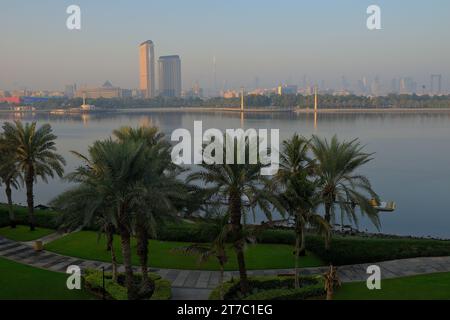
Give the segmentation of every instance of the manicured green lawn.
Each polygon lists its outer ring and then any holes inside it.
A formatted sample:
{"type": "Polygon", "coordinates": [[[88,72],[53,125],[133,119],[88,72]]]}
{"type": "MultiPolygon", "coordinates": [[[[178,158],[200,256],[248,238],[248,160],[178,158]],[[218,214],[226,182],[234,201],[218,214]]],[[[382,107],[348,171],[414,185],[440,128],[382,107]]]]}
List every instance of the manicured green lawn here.
{"type": "Polygon", "coordinates": [[[346,283],[336,291],[335,300],[450,300],[450,273],[434,273],[436,274],[423,275],[392,279],[382,280],[381,285],[381,290],[368,290],[365,282],[351,283],[346,283]]]}
{"type": "MultiPolygon", "coordinates": [[[[44,249],[66,255],[88,259],[111,262],[110,254],[106,250],[105,241],[104,237],[98,238],[98,232],[82,231],[67,236],[52,242],[46,245],[44,249]]],[[[198,264],[198,258],[194,256],[189,256],[178,253],[172,252],[173,248],[180,247],[188,245],[188,243],[159,241],[150,240],[149,257],[149,262],[152,267],[163,268],[186,269],[218,270],[218,264],[214,258],[203,264],[198,264]]],[[[255,245],[248,245],[245,251],[247,268],[250,269],[277,269],[290,268],[294,267],[293,247],[288,245],[266,244],[257,244],[255,245]]],[[[316,256],[309,254],[305,257],[300,257],[300,263],[301,267],[310,267],[324,265],[316,256]]],[[[229,251],[229,261],[225,268],[228,270],[237,270],[237,261],[231,246],[229,251]]],[[[119,237],[115,237],[114,244],[115,250],[121,262],[120,241],[119,237]]],[[[136,242],[132,240],[133,264],[138,265],[139,261],[135,253],[136,242]]]]}
{"type": "Polygon", "coordinates": [[[7,227],[0,228],[0,236],[4,237],[11,240],[18,241],[30,241],[38,239],[55,232],[54,230],[43,228],[37,227],[35,231],[30,231],[28,226],[19,225],[14,229],[7,227]]]}
{"type": "Polygon", "coordinates": [[[11,300],[15,299],[26,300],[35,300],[39,299],[46,300],[77,300],[94,299],[90,294],[83,290],[68,290],[66,286],[67,275],[63,274],[44,270],[21,264],[2,258],[0,258],[0,300],[11,300]]]}

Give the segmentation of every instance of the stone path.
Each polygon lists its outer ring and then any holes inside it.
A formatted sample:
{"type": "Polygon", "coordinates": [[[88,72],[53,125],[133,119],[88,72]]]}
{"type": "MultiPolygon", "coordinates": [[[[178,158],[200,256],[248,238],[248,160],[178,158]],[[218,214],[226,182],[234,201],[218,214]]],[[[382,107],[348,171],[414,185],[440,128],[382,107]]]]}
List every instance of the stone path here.
{"type": "MultiPolygon", "coordinates": [[[[89,268],[111,270],[111,263],[87,260],[61,255],[47,251],[35,252],[29,243],[20,243],[0,237],[0,256],[17,262],[57,272],[65,272],[69,265],[78,265],[82,270],[89,268]]],[[[184,270],[170,269],[156,269],[152,268],[149,270],[172,282],[173,299],[192,299],[196,300],[207,299],[209,292],[219,284],[219,271],[184,270]]],[[[380,267],[383,279],[441,272],[450,272],[450,257],[429,257],[398,260],[374,263],[380,267]]],[[[366,271],[369,264],[346,265],[338,268],[338,274],[342,282],[366,281],[367,277],[366,271]]],[[[255,276],[289,274],[293,273],[293,269],[279,269],[275,270],[254,270],[248,271],[248,276],[255,276]]],[[[303,275],[322,274],[327,271],[328,267],[317,267],[315,268],[304,268],[300,271],[303,275]]],[[[225,280],[239,277],[238,271],[227,271],[224,276],[225,280]]],[[[119,266],[119,271],[124,271],[123,266],[119,266]]],[[[134,268],[139,271],[138,267],[134,268]]]]}
{"type": "MultiPolygon", "coordinates": [[[[61,238],[70,234],[72,233],[55,232],[53,233],[38,239],[22,243],[32,246],[35,241],[41,241],[43,244],[44,245],[61,238]]],[[[79,229],[78,229],[73,232],[75,232],[79,231],[79,229]]]]}

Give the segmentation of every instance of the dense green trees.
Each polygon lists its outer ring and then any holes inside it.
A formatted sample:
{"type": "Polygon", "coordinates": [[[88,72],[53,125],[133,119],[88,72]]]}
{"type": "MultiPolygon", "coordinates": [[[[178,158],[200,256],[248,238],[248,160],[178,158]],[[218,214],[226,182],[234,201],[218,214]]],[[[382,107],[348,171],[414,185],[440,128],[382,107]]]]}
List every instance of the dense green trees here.
{"type": "Polygon", "coordinates": [[[114,260],[112,241],[114,230],[120,235],[123,261],[125,268],[126,283],[129,299],[136,299],[145,295],[153,287],[148,275],[148,241],[155,229],[155,224],[164,216],[171,215],[175,216],[179,208],[174,204],[186,198],[187,189],[182,181],[176,179],[180,170],[171,163],[168,145],[157,128],[143,127],[135,129],[126,127],[113,132],[117,139],[109,139],[102,141],[96,141],[89,149],[87,157],[76,153],[85,163],[67,176],[68,179],[78,185],[57,197],[52,204],[63,212],[63,225],[75,227],[88,225],[92,223],[99,223],[107,235],[108,247],[114,260]],[[142,282],[140,287],[136,287],[131,261],[131,237],[137,237],[137,253],[140,259],[142,276],[142,282]]]}
{"type": "MultiPolygon", "coordinates": [[[[334,95],[326,93],[319,93],[319,107],[326,109],[353,108],[357,109],[366,108],[450,108],[450,95],[445,96],[441,96],[394,94],[390,94],[386,96],[372,97],[353,95],[334,95]]],[[[197,98],[178,98],[158,97],[151,99],[136,99],[129,97],[125,98],[117,98],[107,99],[103,98],[95,99],[89,99],[89,103],[96,105],[98,107],[107,109],[126,108],[145,108],[168,107],[240,107],[240,98],[226,98],[219,97],[203,99],[197,98]]],[[[256,95],[247,95],[245,98],[245,105],[252,107],[265,107],[270,106],[284,108],[291,107],[310,108],[314,108],[314,97],[311,95],[293,94],[279,95],[273,94],[268,96],[256,95]]],[[[32,105],[39,109],[50,109],[79,107],[82,103],[82,98],[69,99],[65,98],[52,98],[45,102],[38,102],[32,105]]]]}

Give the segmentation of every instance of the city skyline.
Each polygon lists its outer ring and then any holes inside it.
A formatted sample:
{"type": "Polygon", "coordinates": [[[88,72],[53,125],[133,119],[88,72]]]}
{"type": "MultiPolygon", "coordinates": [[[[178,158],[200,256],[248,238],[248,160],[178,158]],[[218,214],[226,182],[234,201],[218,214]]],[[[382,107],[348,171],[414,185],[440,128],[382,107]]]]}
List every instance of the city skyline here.
{"type": "Polygon", "coordinates": [[[170,4],[135,1],[134,5],[108,4],[107,8],[100,4],[82,0],[78,3],[82,10],[82,30],[70,31],[65,28],[67,0],[56,5],[48,0],[38,4],[19,1],[4,1],[0,15],[0,27],[5,30],[8,43],[0,53],[0,88],[12,90],[28,88],[33,89],[62,90],[62,84],[77,83],[79,87],[94,86],[109,80],[122,88],[139,89],[139,65],[136,61],[136,45],[148,38],[158,44],[158,52],[183,56],[182,90],[188,90],[198,83],[205,90],[233,89],[243,86],[252,88],[256,82],[262,88],[275,87],[282,83],[303,86],[305,76],[309,83],[324,84],[328,88],[341,89],[343,76],[349,86],[357,89],[359,81],[365,77],[372,80],[378,77],[381,91],[391,88],[392,79],[413,78],[420,94],[423,86],[431,90],[430,75],[441,75],[441,90],[448,93],[450,82],[450,45],[442,41],[450,25],[446,18],[450,5],[447,1],[434,0],[432,5],[417,1],[377,1],[382,10],[383,30],[369,31],[365,25],[368,1],[349,1],[344,4],[332,4],[322,1],[315,4],[304,1],[281,1],[278,6],[272,6],[270,1],[249,1],[243,4],[236,1],[212,3],[204,1],[194,7],[181,1],[170,4]],[[148,12],[152,12],[152,19],[144,19],[148,12]],[[430,9],[437,6],[443,10],[438,11],[430,9]],[[168,6],[178,9],[168,11],[168,6]]]}

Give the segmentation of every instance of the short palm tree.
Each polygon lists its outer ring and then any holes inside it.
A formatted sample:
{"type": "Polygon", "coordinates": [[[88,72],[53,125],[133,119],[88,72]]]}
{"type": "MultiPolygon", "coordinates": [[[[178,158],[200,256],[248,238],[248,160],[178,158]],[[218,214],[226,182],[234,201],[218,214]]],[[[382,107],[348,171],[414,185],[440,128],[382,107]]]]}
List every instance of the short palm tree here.
{"type": "Polygon", "coordinates": [[[319,214],[315,213],[319,200],[317,189],[317,184],[313,179],[312,174],[313,162],[309,157],[309,141],[295,133],[292,138],[284,141],[281,155],[280,168],[275,179],[281,185],[280,196],[289,215],[294,221],[294,228],[296,236],[295,247],[295,287],[298,288],[300,284],[298,263],[300,255],[306,255],[306,240],[305,235],[307,226],[315,228],[320,233],[324,235],[326,243],[328,242],[330,233],[330,226],[319,214]]]}
{"type": "Polygon", "coordinates": [[[322,202],[325,208],[325,219],[330,223],[335,217],[335,206],[339,207],[341,214],[341,225],[345,216],[353,223],[357,223],[356,206],[360,207],[361,213],[366,215],[378,229],[380,224],[377,212],[370,204],[370,199],[378,199],[378,195],[374,191],[368,178],[363,175],[356,173],[362,166],[372,160],[373,154],[367,153],[363,151],[364,147],[360,143],[358,139],[340,142],[335,135],[330,141],[314,136],[312,137],[311,149],[315,158],[315,173],[319,179],[319,187],[321,194],[322,202]]]}
{"type": "Polygon", "coordinates": [[[176,248],[172,251],[191,255],[195,255],[199,256],[199,263],[205,263],[212,257],[216,258],[220,266],[219,289],[220,300],[223,300],[223,285],[225,265],[228,261],[228,256],[226,251],[227,241],[231,233],[231,228],[229,222],[229,214],[216,216],[212,221],[215,228],[214,238],[210,244],[193,244],[189,246],[176,248]]]}
{"type": "Polygon", "coordinates": [[[19,189],[22,178],[15,161],[15,154],[13,149],[8,146],[5,140],[1,134],[0,137],[0,187],[3,183],[5,186],[5,190],[8,206],[10,228],[16,228],[16,222],[13,205],[12,198],[12,188],[19,189]]]}
{"type": "MultiPolygon", "coordinates": [[[[57,196],[51,203],[52,207],[58,208],[61,213],[58,217],[58,224],[60,228],[65,231],[72,231],[87,227],[94,225],[98,227],[101,234],[104,234],[106,238],[106,249],[111,253],[112,271],[112,277],[113,281],[117,281],[117,259],[114,248],[113,242],[116,231],[115,210],[101,197],[99,197],[95,187],[87,184],[81,184],[57,196]]],[[[96,170],[92,168],[96,164],[89,163],[91,170],[96,170]]]]}
{"type": "MultiPolygon", "coordinates": [[[[251,164],[247,161],[243,164],[238,164],[237,157],[237,143],[234,143],[234,159],[233,164],[223,163],[225,164],[202,164],[200,171],[191,173],[187,180],[188,182],[199,181],[203,182],[206,187],[208,196],[211,201],[227,207],[228,213],[230,217],[231,231],[231,240],[233,243],[237,258],[240,277],[240,286],[242,294],[248,294],[249,288],[244,253],[245,237],[242,224],[245,212],[251,209],[258,207],[262,210],[269,220],[272,220],[272,208],[277,208],[279,212],[285,212],[274,192],[271,181],[268,177],[261,174],[261,169],[266,166],[259,161],[255,164],[251,164]]],[[[227,149],[224,145],[223,152],[224,157],[226,159],[227,149]]],[[[232,145],[229,135],[226,140],[226,144],[232,145]]],[[[246,150],[249,151],[249,144],[247,139],[245,142],[246,150]]]]}
{"type": "Polygon", "coordinates": [[[45,124],[38,128],[36,122],[23,124],[19,121],[15,121],[14,124],[7,122],[3,125],[5,143],[14,150],[16,164],[19,171],[23,173],[26,190],[30,230],[35,230],[34,215],[34,193],[33,188],[37,178],[41,178],[45,183],[49,177],[54,178],[55,174],[60,177],[63,177],[65,161],[63,157],[56,152],[56,148],[55,141],[57,138],[53,133],[51,126],[49,124],[45,124]]]}

